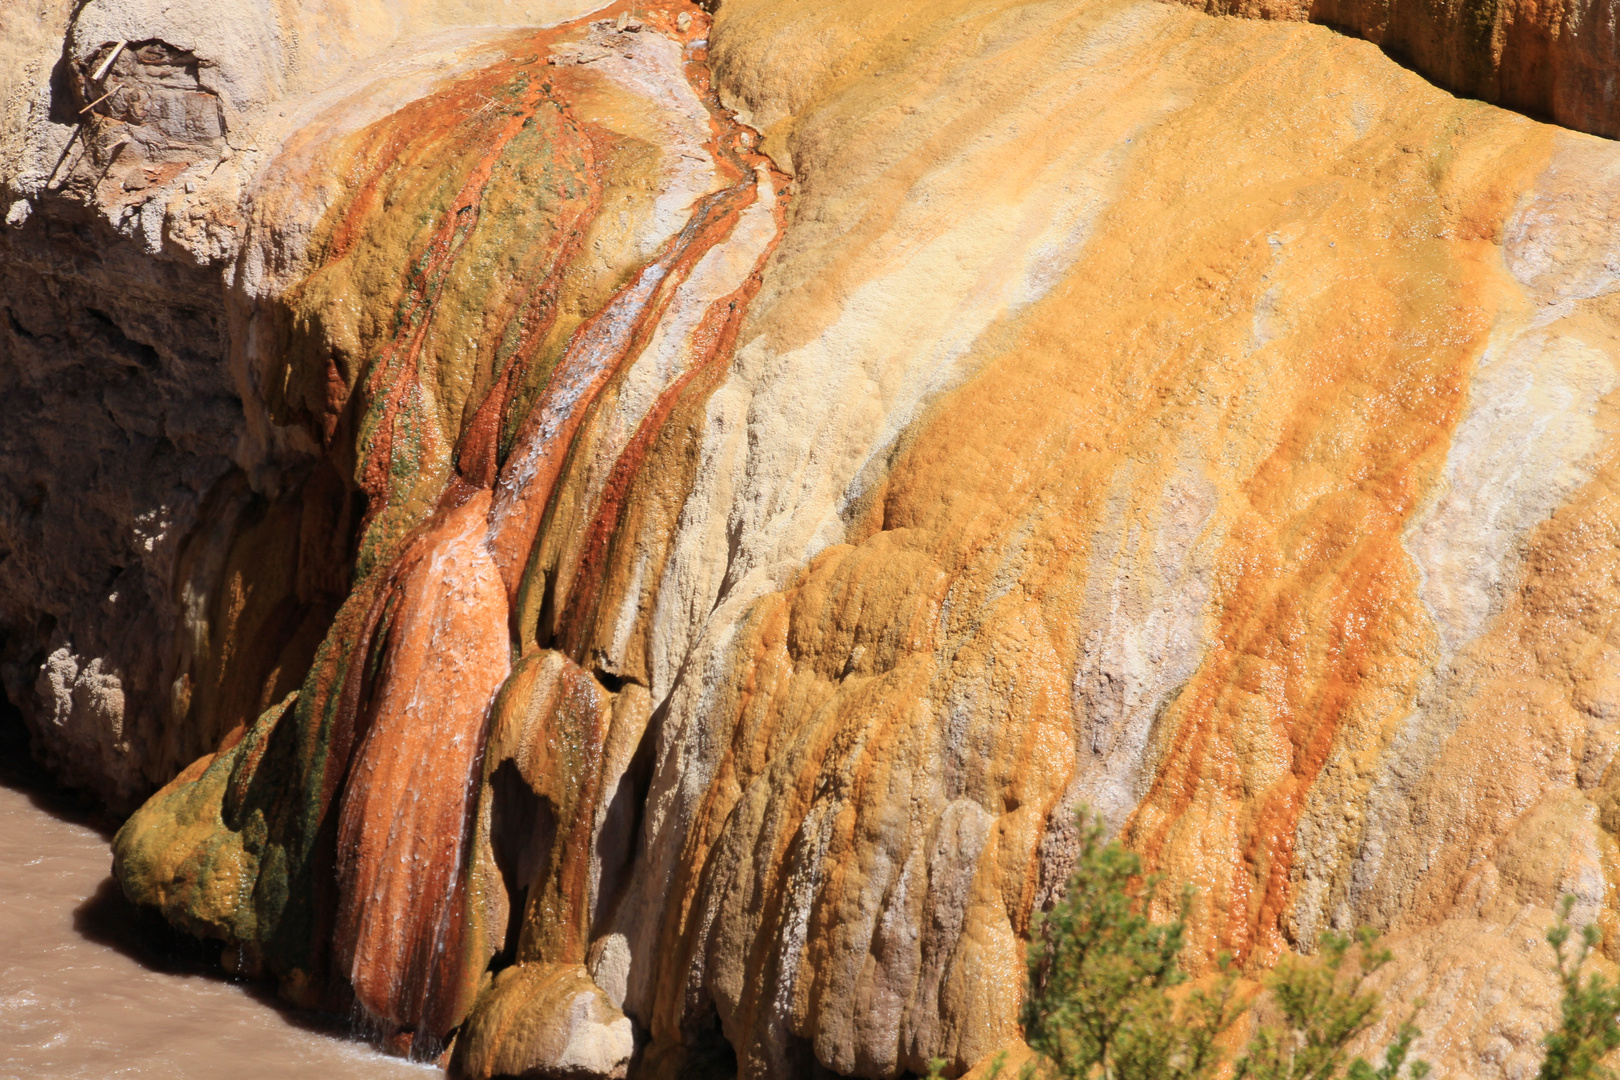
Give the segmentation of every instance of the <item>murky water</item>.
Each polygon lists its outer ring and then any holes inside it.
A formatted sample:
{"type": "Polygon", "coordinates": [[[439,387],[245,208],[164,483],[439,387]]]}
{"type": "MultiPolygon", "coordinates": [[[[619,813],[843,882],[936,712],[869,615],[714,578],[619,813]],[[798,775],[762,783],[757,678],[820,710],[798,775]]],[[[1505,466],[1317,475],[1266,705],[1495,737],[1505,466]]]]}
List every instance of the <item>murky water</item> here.
{"type": "Polygon", "coordinates": [[[122,900],[110,878],[109,844],[102,832],[49,811],[47,797],[0,785],[0,1078],[161,1078],[165,1080],[287,1078],[430,1080],[442,1072],[387,1057],[364,1045],[336,1037],[317,1018],[282,1010],[259,988],[236,985],[209,971],[207,947],[152,932],[122,900]]]}

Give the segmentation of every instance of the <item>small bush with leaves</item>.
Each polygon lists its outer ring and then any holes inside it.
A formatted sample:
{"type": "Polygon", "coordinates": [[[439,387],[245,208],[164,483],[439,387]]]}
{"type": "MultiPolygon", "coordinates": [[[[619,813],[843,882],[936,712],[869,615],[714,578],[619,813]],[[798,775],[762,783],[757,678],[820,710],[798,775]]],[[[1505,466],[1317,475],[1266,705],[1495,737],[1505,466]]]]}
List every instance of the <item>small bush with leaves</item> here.
{"type": "MultiPolygon", "coordinates": [[[[1025,1039],[1036,1055],[1022,1071],[1024,1080],[1209,1080],[1225,1073],[1226,1057],[1219,1040],[1245,1011],[1235,994],[1236,977],[1224,957],[1214,986],[1179,995],[1170,992],[1187,978],[1178,963],[1192,891],[1183,892],[1180,917],[1167,925],[1150,922],[1144,908],[1159,879],[1143,878],[1139,858],[1107,839],[1102,821],[1081,810],[1077,864],[1064,898],[1037,923],[1037,944],[1030,949],[1030,984],[1022,1015],[1025,1039]]],[[[1405,1061],[1419,1031],[1408,1016],[1377,1067],[1348,1057],[1347,1046],[1378,1019],[1381,998],[1365,982],[1390,957],[1368,930],[1351,939],[1326,934],[1319,958],[1287,957],[1266,981],[1282,1022],[1258,1025],[1244,1054],[1229,1068],[1234,1080],[1393,1080],[1403,1072],[1417,1080],[1429,1072],[1426,1063],[1405,1061]]]]}
{"type": "Polygon", "coordinates": [[[1602,936],[1597,926],[1589,923],[1581,932],[1579,944],[1566,953],[1572,929],[1568,921],[1575,897],[1564,896],[1557,919],[1546,935],[1555,953],[1555,970],[1562,988],[1561,1025],[1543,1039],[1547,1052],[1537,1080],[1613,1080],[1616,1074],[1602,1065],[1600,1060],[1620,1046],[1620,987],[1595,974],[1583,979],[1580,971],[1602,936]]]}
{"type": "MultiPolygon", "coordinates": [[[[1146,903],[1160,879],[1143,877],[1139,858],[1108,839],[1102,821],[1080,810],[1078,860],[1065,897],[1037,921],[1029,958],[1029,987],[1021,1017],[1032,1058],[1019,1072],[1021,1080],[1394,1080],[1422,1080],[1431,1070],[1426,1062],[1407,1059],[1420,1032],[1414,1021],[1420,1001],[1398,1026],[1378,1065],[1349,1056],[1348,1047],[1380,1018],[1381,995],[1369,986],[1369,978],[1392,958],[1371,930],[1361,929],[1353,938],[1326,933],[1315,957],[1286,956],[1264,980],[1272,1004],[1239,1057],[1228,1064],[1221,1038],[1245,1012],[1228,959],[1222,957],[1219,976],[1206,988],[1176,994],[1186,977],[1178,963],[1192,891],[1183,892],[1179,918],[1159,925],[1147,918],[1146,903]]],[[[1562,992],[1562,1022],[1542,1040],[1547,1051],[1537,1080],[1620,1080],[1602,1059],[1620,1049],[1620,985],[1582,971],[1601,936],[1597,926],[1585,926],[1571,948],[1573,898],[1566,897],[1548,935],[1562,992]]],[[[996,1056],[986,1080],[1001,1076],[1006,1055],[996,1056]]],[[[946,1061],[931,1061],[928,1077],[943,1077],[946,1061]]]]}
{"type": "Polygon", "coordinates": [[[1174,999],[1170,991],[1186,979],[1178,961],[1191,889],[1182,894],[1180,919],[1157,925],[1146,916],[1145,900],[1159,883],[1157,878],[1143,878],[1139,858],[1107,839],[1103,823],[1082,811],[1076,869],[1063,899],[1037,921],[1042,948],[1031,948],[1030,985],[1022,1016],[1026,1041],[1037,1056],[1023,1072],[1044,1080],[1081,1080],[1096,1076],[1112,1080],[1205,1080],[1216,1075],[1224,1059],[1216,1040],[1243,1012],[1234,996],[1235,976],[1223,958],[1221,975],[1213,988],[1198,989],[1174,999]]]}
{"type": "MultiPolygon", "coordinates": [[[[1324,933],[1316,959],[1286,955],[1266,981],[1282,1023],[1259,1025],[1233,1074],[1236,1080],[1323,1080],[1343,1076],[1353,1080],[1395,1080],[1419,1032],[1410,1016],[1403,1022],[1385,1053],[1383,1066],[1376,1068],[1359,1057],[1349,1061],[1347,1046],[1378,1019],[1382,996],[1366,987],[1367,979],[1391,958],[1390,951],[1378,946],[1376,933],[1364,928],[1353,938],[1330,933],[1324,933]]],[[[1426,1062],[1414,1061],[1408,1074],[1419,1080],[1430,1071],[1426,1062]]]]}

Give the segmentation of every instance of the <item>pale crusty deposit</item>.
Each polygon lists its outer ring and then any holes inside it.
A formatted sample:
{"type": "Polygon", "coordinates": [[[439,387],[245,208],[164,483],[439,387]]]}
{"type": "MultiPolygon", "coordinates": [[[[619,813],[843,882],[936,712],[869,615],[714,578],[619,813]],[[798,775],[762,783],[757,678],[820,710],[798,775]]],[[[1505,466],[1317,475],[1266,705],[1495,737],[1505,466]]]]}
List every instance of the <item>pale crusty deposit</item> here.
{"type": "MultiPolygon", "coordinates": [[[[94,311],[240,413],[187,451],[189,495],[141,562],[89,549],[148,589],[140,667],[95,628],[102,579],[68,580],[39,536],[100,504],[107,483],[37,501],[6,472],[6,684],[46,753],[79,782],[127,799],[185,769],[134,814],[116,842],[123,887],[302,1003],[361,1010],[396,1048],[446,1059],[455,1075],[689,1075],[898,1077],[942,1056],[960,1074],[1016,1041],[1031,913],[1051,901],[1071,869],[1074,805],[1091,804],[1175,891],[1195,883],[1189,965],[1232,951],[1248,975],[1364,922],[1391,935],[1390,1017],[1421,997],[1419,1053],[1444,1077],[1522,1077],[1558,1004],[1541,935],[1562,892],[1619,958],[1620,640],[1612,642],[1620,567],[1620,146],[1442,91],[1368,43],[1305,24],[1221,18],[1148,0],[725,1],[716,14],[672,1],[524,17],[554,28],[468,30],[487,16],[389,8],[420,35],[367,51],[311,14],[255,14],[134,57],[177,93],[244,101],[244,143],[199,121],[133,165],[105,148],[192,108],[108,114],[60,188],[8,175],[26,210],[7,237],[7,271],[70,325],[95,326],[87,293],[147,265],[188,267],[170,290],[94,311]],[[189,304],[218,345],[180,354],[177,324],[139,313],[206,280],[189,304]],[[271,35],[304,18],[300,50],[234,52],[224,33],[271,35]],[[351,60],[322,84],[309,58],[328,32],[351,60]]],[[[39,381],[65,361],[32,309],[13,308],[0,373],[39,381]]],[[[81,14],[66,32],[77,63],[126,33],[81,14]]],[[[145,400],[184,413],[153,375],[125,377],[145,400]]],[[[5,162],[36,160],[31,127],[7,137],[5,162]]]]}

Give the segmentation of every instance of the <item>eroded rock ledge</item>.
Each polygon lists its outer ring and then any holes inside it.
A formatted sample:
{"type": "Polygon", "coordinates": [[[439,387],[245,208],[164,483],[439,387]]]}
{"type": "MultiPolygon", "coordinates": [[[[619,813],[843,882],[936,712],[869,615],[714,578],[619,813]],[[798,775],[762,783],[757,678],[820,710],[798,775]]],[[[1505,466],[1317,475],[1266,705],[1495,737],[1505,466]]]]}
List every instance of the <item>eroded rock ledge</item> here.
{"type": "Polygon", "coordinates": [[[1600,136],[1620,139],[1620,5],[1614,0],[1570,0],[1544,4],[1531,0],[1229,0],[1181,0],[1211,14],[1316,22],[1364,37],[1447,89],[1600,136]]]}

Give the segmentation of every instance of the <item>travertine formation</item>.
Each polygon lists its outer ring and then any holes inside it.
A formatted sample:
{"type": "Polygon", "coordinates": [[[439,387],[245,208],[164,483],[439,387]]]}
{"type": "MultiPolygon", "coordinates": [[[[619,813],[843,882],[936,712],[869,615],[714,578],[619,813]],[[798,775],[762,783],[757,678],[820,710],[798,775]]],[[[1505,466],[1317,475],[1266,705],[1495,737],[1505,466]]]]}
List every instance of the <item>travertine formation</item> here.
{"type": "Polygon", "coordinates": [[[1181,0],[1209,13],[1266,19],[1311,20],[1365,37],[1449,90],[1548,118],[1562,125],[1612,138],[1620,137],[1620,5],[1614,0],[1563,0],[1554,4],[1532,0],[1353,0],[1181,0]]]}
{"type": "Polygon", "coordinates": [[[1229,949],[1252,975],[1331,928],[1371,923],[1392,935],[1391,1018],[1421,997],[1422,1053],[1447,1077],[1523,1076],[1557,1004],[1540,935],[1561,892],[1618,944],[1620,655],[1609,639],[1620,568],[1616,392],[1620,354],[1620,146],[1444,92],[1364,42],[1296,22],[1226,19],[1148,0],[676,3],[506,9],[247,5],[204,27],[139,0],[97,0],[31,17],[7,100],[0,379],[31,411],[1,436],[0,601],[7,692],[62,775],[115,801],[145,800],[115,842],[123,887],[297,1002],[360,1014],[393,1046],[470,1076],[902,1076],[941,1056],[960,1074],[1016,1040],[1029,921],[1070,872],[1073,806],[1090,804],[1177,889],[1196,884],[1189,965],[1229,949]]]}

